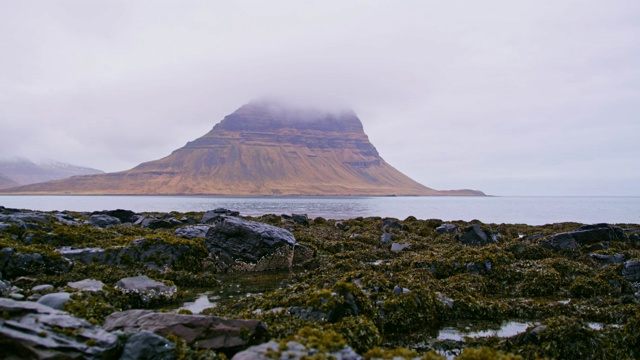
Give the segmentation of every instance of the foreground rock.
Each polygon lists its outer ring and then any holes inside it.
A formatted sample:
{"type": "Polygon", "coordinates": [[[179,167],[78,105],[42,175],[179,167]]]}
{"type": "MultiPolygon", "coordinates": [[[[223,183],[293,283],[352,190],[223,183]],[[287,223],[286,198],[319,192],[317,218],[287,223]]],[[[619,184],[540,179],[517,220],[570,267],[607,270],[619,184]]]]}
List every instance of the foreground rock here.
{"type": "Polygon", "coordinates": [[[309,349],[301,343],[294,341],[288,341],[282,350],[279,343],[275,341],[270,341],[263,344],[251,347],[233,356],[232,360],[268,360],[273,358],[268,355],[281,351],[280,359],[288,359],[293,360],[321,358],[322,359],[349,360],[360,360],[364,358],[356,353],[351,347],[347,346],[339,350],[331,352],[323,352],[316,349],[309,349]]]}
{"type": "Polygon", "coordinates": [[[574,231],[561,233],[556,234],[540,242],[539,245],[550,250],[573,250],[579,247],[599,245],[602,248],[608,248],[608,242],[613,241],[626,241],[627,237],[621,228],[607,224],[596,224],[592,225],[585,225],[580,227],[574,231]]]}
{"type": "Polygon", "coordinates": [[[152,269],[162,269],[170,267],[187,257],[205,258],[208,255],[203,247],[195,244],[173,244],[151,239],[142,238],[133,241],[130,246],[106,249],[94,247],[88,248],[77,248],[63,247],[55,250],[66,258],[88,264],[125,265],[130,265],[134,263],[140,264],[152,269]]]}
{"type": "Polygon", "coordinates": [[[118,350],[118,337],[84,320],[79,319],[41,304],[25,301],[20,302],[0,297],[0,312],[5,315],[0,319],[0,350],[4,357],[11,353],[17,358],[40,359],[87,359],[110,358],[116,357],[118,350]]]}
{"type": "Polygon", "coordinates": [[[294,248],[296,240],[291,232],[281,228],[266,224],[250,221],[235,217],[225,216],[218,216],[206,236],[205,245],[213,254],[217,255],[221,266],[234,270],[257,271],[288,268],[292,267],[294,248]]]}
{"type": "Polygon", "coordinates": [[[267,341],[269,337],[266,326],[263,322],[255,320],[233,320],[201,315],[183,315],[167,313],[160,313],[148,310],[129,310],[112,314],[105,319],[104,328],[109,331],[119,330],[128,331],[147,330],[162,336],[174,335],[183,339],[190,345],[195,345],[199,348],[220,351],[230,355],[254,345],[267,341]]]}
{"type": "Polygon", "coordinates": [[[146,276],[137,276],[135,277],[124,278],[115,283],[115,288],[126,294],[133,294],[138,295],[143,302],[147,303],[153,300],[165,298],[166,299],[173,297],[177,290],[177,286],[169,286],[163,283],[151,279],[146,276]]]}

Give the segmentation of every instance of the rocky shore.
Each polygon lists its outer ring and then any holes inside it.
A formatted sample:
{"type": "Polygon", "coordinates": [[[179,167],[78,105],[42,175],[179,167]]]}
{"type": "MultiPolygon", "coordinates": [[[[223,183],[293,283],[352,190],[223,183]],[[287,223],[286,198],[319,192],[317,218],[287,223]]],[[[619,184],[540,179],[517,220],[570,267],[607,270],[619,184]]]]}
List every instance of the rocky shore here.
{"type": "Polygon", "coordinates": [[[224,208],[206,212],[137,213],[120,209],[89,213],[19,210],[0,207],[0,359],[318,359],[523,359],[546,358],[571,359],[627,359],[640,358],[640,225],[559,223],[541,226],[436,220],[364,218],[346,220],[312,219],[303,214],[266,215],[255,219],[224,208]],[[515,334],[449,339],[438,334],[455,325],[495,328],[512,320],[530,325],[515,334]],[[183,304],[202,297],[208,305],[197,311],[188,310],[183,304]]]}

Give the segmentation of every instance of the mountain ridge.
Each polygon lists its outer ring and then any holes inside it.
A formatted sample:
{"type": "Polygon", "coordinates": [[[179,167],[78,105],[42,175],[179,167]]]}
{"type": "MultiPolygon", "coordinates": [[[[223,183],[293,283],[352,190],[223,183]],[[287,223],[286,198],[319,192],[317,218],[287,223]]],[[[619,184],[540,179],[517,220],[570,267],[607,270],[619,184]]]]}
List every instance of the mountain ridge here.
{"type": "Polygon", "coordinates": [[[311,108],[292,107],[270,102],[259,101],[247,104],[226,116],[207,133],[160,159],[143,163],[129,170],[98,175],[78,176],[68,179],[14,188],[9,192],[18,193],[169,195],[381,195],[485,195],[479,191],[469,190],[438,191],[419,184],[385,162],[364,132],[362,123],[353,111],[324,111],[311,108]]]}

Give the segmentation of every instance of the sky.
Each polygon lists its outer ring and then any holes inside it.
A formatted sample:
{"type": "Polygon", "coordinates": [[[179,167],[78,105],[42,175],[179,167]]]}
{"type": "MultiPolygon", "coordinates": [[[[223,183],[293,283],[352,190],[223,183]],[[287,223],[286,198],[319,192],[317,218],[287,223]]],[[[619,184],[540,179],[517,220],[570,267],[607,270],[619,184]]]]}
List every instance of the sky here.
{"type": "Polygon", "coordinates": [[[255,1],[131,0],[23,1],[0,0],[0,158],[24,157],[38,161],[48,159],[110,171],[126,170],[144,161],[159,159],[209,131],[221,119],[254,98],[275,97],[324,106],[334,104],[351,107],[359,117],[369,138],[385,161],[424,185],[437,189],[477,189],[493,195],[512,196],[640,196],[640,1],[635,0],[375,1],[255,1]]]}

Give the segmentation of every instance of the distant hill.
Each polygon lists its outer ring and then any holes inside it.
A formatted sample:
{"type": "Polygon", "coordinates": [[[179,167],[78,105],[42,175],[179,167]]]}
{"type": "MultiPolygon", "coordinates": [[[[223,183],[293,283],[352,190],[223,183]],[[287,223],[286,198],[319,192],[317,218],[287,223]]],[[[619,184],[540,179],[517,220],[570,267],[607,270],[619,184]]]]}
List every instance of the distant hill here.
{"type": "Polygon", "coordinates": [[[0,174],[0,189],[4,189],[13,187],[17,186],[21,185],[20,184],[11,179],[6,176],[2,174],[0,174]]]}
{"type": "Polygon", "coordinates": [[[72,176],[79,175],[100,174],[105,172],[95,169],[76,166],[66,163],[52,161],[38,164],[23,158],[17,158],[9,160],[0,160],[0,173],[4,179],[0,179],[0,188],[4,188],[21,185],[25,185],[67,178],[72,176]]]}
{"type": "Polygon", "coordinates": [[[14,188],[11,192],[30,193],[115,194],[206,194],[229,195],[485,195],[481,192],[469,190],[438,191],[417,183],[385,162],[364,132],[360,119],[351,111],[330,111],[284,106],[277,103],[261,101],[249,103],[227,116],[208,133],[161,159],[141,164],[127,171],[97,175],[79,176],[68,179],[14,188]]]}

